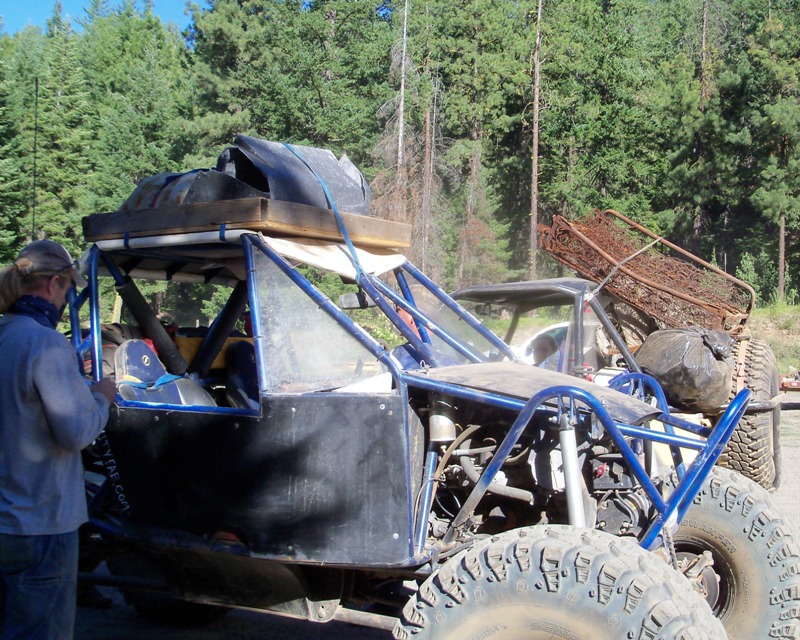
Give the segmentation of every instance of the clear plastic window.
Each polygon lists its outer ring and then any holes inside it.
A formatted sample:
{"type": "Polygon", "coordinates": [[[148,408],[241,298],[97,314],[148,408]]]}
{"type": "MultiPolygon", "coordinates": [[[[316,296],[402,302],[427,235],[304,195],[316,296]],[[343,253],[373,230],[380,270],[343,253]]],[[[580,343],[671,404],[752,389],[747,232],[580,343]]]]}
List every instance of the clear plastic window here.
{"type": "Polygon", "coordinates": [[[372,388],[366,383],[371,380],[386,380],[389,374],[381,363],[341,325],[322,309],[263,253],[254,248],[260,325],[263,334],[260,338],[262,346],[262,366],[267,393],[294,393],[337,389],[359,383],[358,390],[386,391],[385,383],[372,388]]]}
{"type": "MultiPolygon", "coordinates": [[[[417,307],[460,343],[468,347],[485,359],[497,359],[499,355],[496,348],[476,330],[472,327],[459,315],[449,308],[421,283],[408,273],[405,276],[417,307]]],[[[474,362],[433,333],[429,332],[432,346],[441,354],[451,361],[466,364],[474,362]]]]}

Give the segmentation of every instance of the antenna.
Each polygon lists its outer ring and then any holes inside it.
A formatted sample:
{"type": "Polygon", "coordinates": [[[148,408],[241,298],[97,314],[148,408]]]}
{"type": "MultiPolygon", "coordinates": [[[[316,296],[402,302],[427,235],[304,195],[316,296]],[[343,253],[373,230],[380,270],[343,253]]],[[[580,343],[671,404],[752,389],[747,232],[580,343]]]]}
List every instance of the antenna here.
{"type": "Polygon", "coordinates": [[[36,216],[36,193],[37,171],[38,132],[38,105],[39,83],[38,76],[35,79],[35,103],[34,126],[33,164],[33,182],[32,205],[31,240],[35,240],[36,216]]]}

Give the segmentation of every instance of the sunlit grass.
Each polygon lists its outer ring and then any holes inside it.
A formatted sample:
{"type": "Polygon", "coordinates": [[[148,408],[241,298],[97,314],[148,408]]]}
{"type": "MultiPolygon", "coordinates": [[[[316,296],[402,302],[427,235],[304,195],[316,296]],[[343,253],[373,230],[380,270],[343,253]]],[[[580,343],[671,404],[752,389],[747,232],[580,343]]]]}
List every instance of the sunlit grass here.
{"type": "Polygon", "coordinates": [[[800,306],[778,303],[754,310],[748,324],[751,331],[755,337],[763,339],[769,344],[776,356],[779,373],[786,373],[800,371],[800,306]]]}

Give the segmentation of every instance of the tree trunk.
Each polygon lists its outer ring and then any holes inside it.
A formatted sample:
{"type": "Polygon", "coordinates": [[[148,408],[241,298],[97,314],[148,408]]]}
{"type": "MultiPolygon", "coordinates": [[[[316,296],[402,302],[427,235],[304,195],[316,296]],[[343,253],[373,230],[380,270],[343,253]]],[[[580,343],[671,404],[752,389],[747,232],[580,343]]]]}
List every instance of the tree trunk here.
{"type": "Polygon", "coordinates": [[[397,162],[395,192],[397,202],[396,206],[395,219],[404,222],[415,222],[408,219],[405,160],[404,156],[405,146],[405,102],[406,82],[407,42],[408,0],[405,1],[402,40],[400,92],[398,114],[397,162]]]}
{"type": "Polygon", "coordinates": [[[472,123],[471,134],[472,150],[469,167],[468,189],[465,210],[464,226],[461,234],[459,266],[457,274],[458,286],[464,286],[465,280],[466,266],[472,256],[470,254],[475,248],[470,240],[472,231],[477,223],[476,219],[478,214],[481,166],[482,165],[481,152],[482,138],[478,121],[475,117],[472,123]]]}
{"type": "Polygon", "coordinates": [[[401,72],[400,95],[398,114],[398,140],[397,157],[398,177],[400,175],[403,164],[404,144],[404,117],[405,95],[406,62],[407,50],[407,38],[408,0],[405,3],[403,24],[402,43],[401,72]]]}
{"type": "Polygon", "coordinates": [[[786,223],[786,217],[785,212],[781,212],[780,217],[779,243],[778,286],[777,297],[778,295],[778,301],[782,303],[784,301],[785,291],[785,245],[786,223]]]}
{"type": "Polygon", "coordinates": [[[705,111],[705,106],[710,96],[711,88],[708,49],[707,42],[708,20],[709,0],[703,0],[702,15],[701,61],[701,102],[700,107],[701,111],[705,111]]]}
{"type": "Polygon", "coordinates": [[[434,106],[428,105],[425,116],[423,183],[419,224],[421,229],[422,245],[420,249],[421,262],[420,266],[423,272],[427,272],[427,265],[429,238],[429,231],[433,184],[433,153],[431,112],[434,106]]]}
{"type": "Polygon", "coordinates": [[[537,21],[533,63],[534,69],[533,125],[532,138],[531,200],[530,256],[529,278],[534,281],[537,277],[538,228],[538,197],[539,193],[538,184],[539,158],[540,77],[541,20],[543,0],[537,0],[537,21]]]}

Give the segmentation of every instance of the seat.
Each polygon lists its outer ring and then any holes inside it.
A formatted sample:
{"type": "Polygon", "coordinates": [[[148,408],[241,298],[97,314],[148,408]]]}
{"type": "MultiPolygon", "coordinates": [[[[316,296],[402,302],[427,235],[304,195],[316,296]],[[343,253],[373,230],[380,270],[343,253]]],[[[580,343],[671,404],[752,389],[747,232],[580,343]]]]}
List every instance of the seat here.
{"type": "Polygon", "coordinates": [[[119,394],[123,399],[150,403],[161,403],[194,406],[217,406],[212,397],[201,385],[190,379],[177,376],[168,373],[152,348],[145,340],[132,339],[121,343],[115,354],[115,367],[119,394]]]}
{"type": "Polygon", "coordinates": [[[236,341],[228,347],[225,354],[226,370],[226,395],[231,407],[258,410],[260,406],[259,399],[258,381],[255,350],[254,346],[250,341],[236,341]]]}

